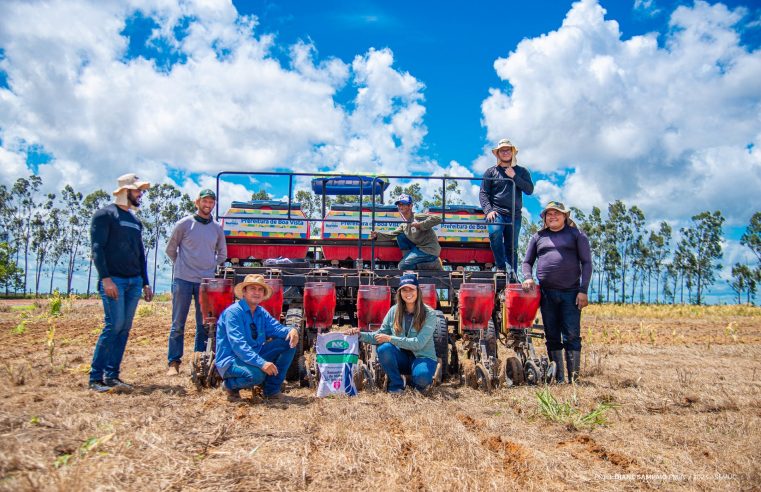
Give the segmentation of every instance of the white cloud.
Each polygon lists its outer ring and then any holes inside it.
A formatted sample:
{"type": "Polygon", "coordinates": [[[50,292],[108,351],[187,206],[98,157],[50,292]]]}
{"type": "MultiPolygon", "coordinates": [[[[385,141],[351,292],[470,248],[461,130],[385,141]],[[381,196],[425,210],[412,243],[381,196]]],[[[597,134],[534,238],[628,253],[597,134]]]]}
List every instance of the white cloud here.
{"type": "MultiPolygon", "coordinates": [[[[509,56],[494,61],[497,75],[509,85],[509,89],[492,89],[482,105],[483,119],[490,142],[508,137],[521,148],[520,161],[534,171],[545,173],[569,172],[565,185],[557,189],[537,183],[537,195],[542,199],[551,194],[575,206],[603,206],[618,198],[657,217],[686,217],[707,209],[721,209],[733,224],[747,207],[761,208],[761,200],[755,190],[761,189],[761,159],[757,150],[761,142],[761,50],[751,51],[740,45],[739,33],[746,11],[698,1],[693,7],[679,7],[673,12],[663,46],[659,46],[656,33],[623,39],[617,22],[605,19],[605,10],[594,0],[575,2],[559,29],[535,38],[523,40],[509,56]]],[[[480,156],[473,168],[485,167],[487,161],[480,156]]]]}
{"type": "MultiPolygon", "coordinates": [[[[4,2],[0,4],[0,41],[5,57],[0,68],[8,74],[10,90],[0,89],[0,128],[2,135],[3,182],[28,173],[13,150],[28,145],[40,145],[55,158],[39,172],[51,179],[46,185],[58,188],[66,181],[78,187],[98,186],[108,190],[120,173],[136,172],[154,182],[165,182],[167,167],[191,174],[200,182],[222,170],[263,171],[280,168],[302,171],[330,170],[405,174],[430,165],[417,155],[425,135],[422,84],[411,74],[395,69],[392,51],[371,49],[348,64],[334,58],[318,59],[315,46],[305,41],[278,52],[291,53],[288,67],[271,55],[276,46],[275,37],[257,32],[257,18],[240,16],[227,1],[159,1],[106,2],[60,1],[48,2],[4,2]],[[186,60],[169,67],[141,58],[125,60],[129,41],[121,34],[130,18],[138,14],[157,23],[149,41],[155,46],[169,46],[186,60]],[[349,84],[357,90],[350,110],[335,101],[335,94],[349,84]]],[[[200,183],[182,184],[190,192],[200,183]]]]}

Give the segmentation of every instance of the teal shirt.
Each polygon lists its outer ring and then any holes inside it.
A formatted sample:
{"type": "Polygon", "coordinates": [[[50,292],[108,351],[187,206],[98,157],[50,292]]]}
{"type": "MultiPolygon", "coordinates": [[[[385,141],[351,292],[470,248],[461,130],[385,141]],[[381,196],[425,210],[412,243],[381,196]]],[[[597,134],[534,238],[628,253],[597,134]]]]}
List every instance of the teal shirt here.
{"type": "Polygon", "coordinates": [[[393,326],[394,317],[397,306],[393,305],[385,317],[381,326],[376,332],[360,332],[360,341],[364,343],[377,344],[374,338],[375,334],[386,334],[391,336],[391,343],[398,348],[409,350],[414,353],[415,357],[422,357],[437,360],[433,336],[437,322],[437,317],[434,310],[424,305],[426,312],[425,321],[419,332],[415,330],[414,326],[410,328],[408,336],[395,336],[393,326]]]}

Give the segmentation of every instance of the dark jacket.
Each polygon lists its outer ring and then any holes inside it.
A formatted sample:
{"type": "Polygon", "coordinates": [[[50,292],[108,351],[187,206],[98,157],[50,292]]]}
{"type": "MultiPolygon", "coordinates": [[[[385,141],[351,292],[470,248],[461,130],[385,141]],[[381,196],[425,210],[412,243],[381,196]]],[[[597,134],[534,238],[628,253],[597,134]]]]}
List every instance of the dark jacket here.
{"type": "Polygon", "coordinates": [[[512,167],[516,174],[514,179],[508,177],[504,168],[497,166],[493,166],[485,171],[479,194],[480,204],[485,215],[495,210],[502,215],[513,215],[513,181],[514,181],[516,190],[515,203],[516,215],[520,215],[522,204],[522,193],[529,195],[533,194],[534,186],[529,171],[525,168],[517,165],[512,167]]]}
{"type": "Polygon", "coordinates": [[[145,252],[142,237],[143,226],[139,219],[130,211],[126,211],[112,203],[96,211],[93,217],[90,230],[93,262],[98,272],[99,279],[114,277],[126,278],[138,276],[142,277],[144,286],[149,285],[145,252]]]}

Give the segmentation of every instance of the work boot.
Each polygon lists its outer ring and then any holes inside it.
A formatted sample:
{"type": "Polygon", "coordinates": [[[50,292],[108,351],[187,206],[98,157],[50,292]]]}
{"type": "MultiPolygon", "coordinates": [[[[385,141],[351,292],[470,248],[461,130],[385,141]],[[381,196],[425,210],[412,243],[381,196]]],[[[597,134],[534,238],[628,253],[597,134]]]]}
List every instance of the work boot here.
{"type": "Polygon", "coordinates": [[[100,393],[112,392],[112,388],[110,386],[106,386],[103,382],[104,381],[90,381],[88,386],[90,390],[100,393]]]}
{"type": "Polygon", "coordinates": [[[576,382],[579,376],[580,366],[580,351],[572,351],[566,350],[565,353],[568,375],[568,382],[572,383],[576,382]]]}
{"type": "Polygon", "coordinates": [[[555,379],[556,383],[561,384],[565,382],[565,370],[563,356],[563,349],[559,350],[549,351],[548,355],[551,362],[555,362],[556,366],[555,379]]]}
{"type": "Polygon", "coordinates": [[[174,361],[169,363],[169,365],[168,369],[166,373],[166,376],[178,376],[179,374],[180,362],[178,361],[174,361]]]}
{"type": "Polygon", "coordinates": [[[133,392],[134,388],[133,386],[129,384],[124,382],[118,378],[104,378],[104,385],[110,387],[114,393],[121,393],[128,394],[133,392]]]}
{"type": "Polygon", "coordinates": [[[240,390],[237,389],[233,390],[229,389],[223,384],[223,388],[227,396],[227,400],[230,402],[238,402],[242,401],[242,399],[240,395],[240,390]]]}

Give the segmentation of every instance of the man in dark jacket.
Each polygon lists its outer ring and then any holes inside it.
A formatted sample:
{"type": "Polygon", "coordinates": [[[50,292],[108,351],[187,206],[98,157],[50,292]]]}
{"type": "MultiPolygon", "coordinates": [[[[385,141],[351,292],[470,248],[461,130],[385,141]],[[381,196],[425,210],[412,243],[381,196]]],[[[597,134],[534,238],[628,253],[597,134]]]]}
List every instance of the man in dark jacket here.
{"type": "Polygon", "coordinates": [[[517,260],[516,255],[521,225],[522,193],[529,195],[533,193],[534,186],[529,171],[525,168],[517,165],[517,157],[518,149],[507,139],[502,139],[492,151],[497,159],[497,165],[490,168],[484,173],[479,195],[480,203],[486,217],[491,248],[494,255],[497,271],[505,271],[509,262],[514,277],[517,270],[517,260]]]}
{"type": "Polygon", "coordinates": [[[126,346],[133,319],[141,293],[149,303],[153,295],[148,279],[145,252],[142,240],[142,224],[132,211],[139,206],[143,192],[150,187],[150,183],[142,181],[134,174],[127,174],[118,178],[118,188],[113,192],[116,201],[100,209],[93,216],[91,227],[92,258],[99,277],[98,286],[104,309],[105,324],[96,344],[91,365],[89,389],[99,392],[131,392],[133,387],[120,379],[120,366],[126,346]]]}
{"type": "Polygon", "coordinates": [[[532,270],[535,260],[537,264],[536,276],[541,290],[541,310],[545,331],[547,351],[551,361],[555,362],[557,367],[556,380],[562,383],[564,378],[563,357],[563,349],[568,369],[569,382],[575,381],[579,374],[581,345],[580,326],[581,310],[588,305],[587,293],[592,273],[592,263],[590,245],[587,236],[577,228],[570,216],[570,212],[561,202],[548,202],[541,214],[545,226],[530,238],[522,268],[524,289],[536,288],[532,270]]]}

